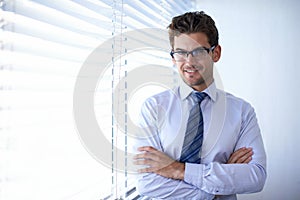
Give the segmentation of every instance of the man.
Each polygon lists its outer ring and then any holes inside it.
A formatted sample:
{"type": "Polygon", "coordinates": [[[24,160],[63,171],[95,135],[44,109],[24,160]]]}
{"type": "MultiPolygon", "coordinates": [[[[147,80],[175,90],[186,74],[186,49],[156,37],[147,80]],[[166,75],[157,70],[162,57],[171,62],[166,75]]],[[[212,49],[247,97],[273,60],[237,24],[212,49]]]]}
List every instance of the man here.
{"type": "Polygon", "coordinates": [[[212,18],[203,12],[190,12],[173,18],[172,22],[169,26],[169,37],[172,48],[171,54],[173,62],[177,67],[182,80],[178,87],[172,90],[168,90],[147,99],[142,108],[141,115],[141,126],[146,137],[140,140],[138,144],[140,153],[135,156],[135,164],[141,166],[137,189],[141,195],[157,199],[236,199],[236,194],[257,192],[262,190],[266,179],[266,157],[262,139],[254,110],[251,105],[243,100],[216,88],[213,73],[213,63],[219,61],[221,54],[221,48],[218,42],[218,31],[212,18]]]}

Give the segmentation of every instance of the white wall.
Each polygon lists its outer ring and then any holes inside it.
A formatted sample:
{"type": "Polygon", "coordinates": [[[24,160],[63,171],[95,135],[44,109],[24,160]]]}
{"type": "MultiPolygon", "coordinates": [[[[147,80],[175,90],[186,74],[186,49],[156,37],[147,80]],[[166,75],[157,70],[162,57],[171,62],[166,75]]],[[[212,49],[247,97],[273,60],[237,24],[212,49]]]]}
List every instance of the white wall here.
{"type": "Polygon", "coordinates": [[[240,195],[239,199],[243,200],[254,199],[273,200],[282,199],[295,200],[300,198],[300,163],[299,158],[300,144],[300,97],[299,93],[300,79],[299,53],[300,43],[299,37],[300,33],[300,1],[294,0],[254,0],[250,1],[230,0],[225,1],[217,0],[197,0],[197,10],[203,10],[214,18],[218,26],[220,37],[220,42],[223,51],[221,61],[215,65],[222,78],[225,90],[245,99],[251,103],[256,109],[264,140],[268,158],[268,177],[264,190],[260,193],[248,195],[240,195]]]}

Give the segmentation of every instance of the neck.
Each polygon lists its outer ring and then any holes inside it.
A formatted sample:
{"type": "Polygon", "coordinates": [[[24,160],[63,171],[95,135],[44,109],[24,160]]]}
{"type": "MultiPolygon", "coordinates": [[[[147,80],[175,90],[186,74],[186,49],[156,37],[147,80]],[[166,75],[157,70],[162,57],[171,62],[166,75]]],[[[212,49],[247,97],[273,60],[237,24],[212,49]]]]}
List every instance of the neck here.
{"type": "Polygon", "coordinates": [[[210,80],[204,81],[204,82],[198,85],[196,85],[190,86],[195,90],[201,92],[211,85],[213,83],[214,79],[213,78],[210,80]]]}

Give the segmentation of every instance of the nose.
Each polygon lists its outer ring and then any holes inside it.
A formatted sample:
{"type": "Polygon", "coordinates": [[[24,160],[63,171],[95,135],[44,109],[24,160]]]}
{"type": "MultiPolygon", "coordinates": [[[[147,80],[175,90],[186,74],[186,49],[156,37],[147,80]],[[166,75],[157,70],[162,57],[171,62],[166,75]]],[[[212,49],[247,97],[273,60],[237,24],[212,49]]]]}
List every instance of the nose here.
{"type": "Polygon", "coordinates": [[[184,67],[187,68],[191,69],[192,67],[193,69],[196,64],[192,59],[186,59],[185,64],[184,62],[184,67]]]}
{"type": "Polygon", "coordinates": [[[187,53],[186,57],[186,61],[189,63],[194,63],[195,61],[195,59],[191,53],[187,53]]]}

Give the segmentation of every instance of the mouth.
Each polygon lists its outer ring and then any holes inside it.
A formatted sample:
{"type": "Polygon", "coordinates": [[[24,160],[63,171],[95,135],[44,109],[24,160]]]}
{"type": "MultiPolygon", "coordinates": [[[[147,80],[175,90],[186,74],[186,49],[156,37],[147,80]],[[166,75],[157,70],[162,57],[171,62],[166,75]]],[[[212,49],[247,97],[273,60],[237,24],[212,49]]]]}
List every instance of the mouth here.
{"type": "Polygon", "coordinates": [[[182,71],[189,73],[193,73],[199,71],[196,69],[185,69],[182,71]]]}
{"type": "Polygon", "coordinates": [[[183,72],[190,73],[194,73],[199,71],[202,70],[203,67],[199,66],[195,66],[191,67],[183,68],[183,72]]]}

